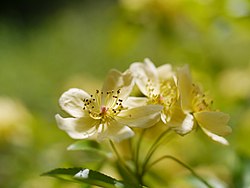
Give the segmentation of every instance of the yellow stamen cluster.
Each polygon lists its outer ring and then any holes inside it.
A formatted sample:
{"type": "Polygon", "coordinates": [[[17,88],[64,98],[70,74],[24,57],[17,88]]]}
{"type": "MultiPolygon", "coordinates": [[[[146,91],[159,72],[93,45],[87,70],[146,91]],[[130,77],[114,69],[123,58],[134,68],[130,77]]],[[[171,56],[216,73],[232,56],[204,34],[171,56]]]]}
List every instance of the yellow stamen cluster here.
{"type": "Polygon", "coordinates": [[[149,79],[148,82],[146,86],[148,94],[148,103],[151,104],[159,104],[164,106],[163,111],[167,116],[170,116],[171,114],[171,107],[174,105],[178,98],[177,86],[175,84],[173,80],[162,80],[160,83],[160,87],[158,93],[155,93],[155,90],[153,86],[152,87],[152,83],[149,79]]]}
{"type": "Polygon", "coordinates": [[[160,82],[160,92],[163,97],[164,95],[164,100],[165,102],[164,101],[165,106],[171,107],[176,102],[178,98],[177,86],[175,84],[173,80],[164,80],[160,82]]]}
{"type": "Polygon", "coordinates": [[[123,100],[119,98],[120,90],[120,89],[116,91],[116,92],[112,90],[112,91],[103,92],[103,91],[96,90],[95,94],[90,96],[90,98],[86,98],[83,100],[84,106],[83,105],[83,110],[87,111],[92,118],[95,119],[99,119],[103,122],[105,122],[109,120],[109,119],[113,119],[113,117],[120,113],[123,109],[125,109],[122,104],[123,100]]]}
{"type": "Polygon", "coordinates": [[[194,96],[193,99],[192,104],[193,102],[193,110],[194,112],[198,112],[207,110],[209,111],[211,110],[211,106],[213,102],[213,101],[208,98],[200,89],[197,85],[193,84],[193,86],[192,95],[194,96]]]}
{"type": "Polygon", "coordinates": [[[155,92],[155,89],[150,80],[148,80],[148,84],[147,82],[146,86],[148,97],[148,103],[151,104],[164,104],[164,98],[159,94],[157,93],[159,92],[155,92]]]}

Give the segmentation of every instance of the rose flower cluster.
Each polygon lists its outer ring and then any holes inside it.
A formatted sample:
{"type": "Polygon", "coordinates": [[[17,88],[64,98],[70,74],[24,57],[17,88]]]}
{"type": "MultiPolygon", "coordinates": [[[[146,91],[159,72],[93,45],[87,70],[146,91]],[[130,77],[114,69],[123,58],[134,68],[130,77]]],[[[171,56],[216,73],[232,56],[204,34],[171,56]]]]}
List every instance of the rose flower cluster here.
{"type": "Polygon", "coordinates": [[[69,114],[69,117],[63,117],[58,114],[55,116],[59,128],[67,132],[69,136],[75,139],[84,139],[88,138],[95,139],[99,142],[108,139],[117,142],[127,139],[135,135],[134,128],[138,128],[145,129],[160,124],[171,129],[180,135],[185,135],[198,128],[202,130],[205,134],[213,140],[227,146],[228,142],[224,137],[231,132],[231,128],[227,125],[229,120],[229,115],[219,111],[212,110],[212,100],[206,96],[198,85],[193,82],[188,65],[175,69],[169,64],[165,64],[157,68],[148,58],[143,62],[136,62],[131,64],[128,70],[122,73],[116,70],[111,70],[108,74],[102,88],[95,91],[94,93],[90,94],[83,90],[74,88],[70,89],[61,95],[59,101],[60,107],[69,114]],[[136,85],[142,94],[140,97],[130,95],[136,85]]]}

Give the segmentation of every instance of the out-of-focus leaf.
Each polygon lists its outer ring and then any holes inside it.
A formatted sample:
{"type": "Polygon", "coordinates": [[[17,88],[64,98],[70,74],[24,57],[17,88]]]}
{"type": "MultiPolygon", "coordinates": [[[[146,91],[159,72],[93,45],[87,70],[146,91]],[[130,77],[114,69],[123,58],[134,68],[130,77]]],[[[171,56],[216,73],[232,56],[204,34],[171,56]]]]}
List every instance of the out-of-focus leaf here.
{"type": "Polygon", "coordinates": [[[70,150],[83,150],[96,149],[100,149],[100,145],[95,141],[91,140],[79,140],[81,141],[77,141],[69,146],[67,149],[70,150]]]}
{"type": "Polygon", "coordinates": [[[233,187],[237,187],[248,188],[250,184],[250,161],[249,157],[239,155],[237,159],[237,163],[236,163],[233,176],[233,187]]]}
{"type": "Polygon", "coordinates": [[[117,180],[111,177],[96,171],[91,170],[86,168],[66,168],[68,169],[63,168],[59,168],[42,174],[42,176],[49,176],[74,182],[79,183],[84,183],[97,186],[108,188],[130,188],[135,186],[131,186],[131,184],[120,181],[117,180]]]}
{"type": "Polygon", "coordinates": [[[74,150],[88,152],[97,154],[99,156],[106,157],[106,158],[110,156],[110,153],[107,152],[101,149],[100,145],[96,141],[90,140],[80,140],[82,141],[77,141],[69,146],[67,149],[70,150],[74,150]]]}

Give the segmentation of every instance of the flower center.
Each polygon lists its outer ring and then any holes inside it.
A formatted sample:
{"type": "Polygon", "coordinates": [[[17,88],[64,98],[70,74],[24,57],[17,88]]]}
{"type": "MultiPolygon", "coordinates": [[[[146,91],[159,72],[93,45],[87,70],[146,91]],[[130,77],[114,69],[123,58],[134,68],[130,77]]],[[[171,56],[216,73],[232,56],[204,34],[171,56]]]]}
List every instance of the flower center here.
{"type": "Polygon", "coordinates": [[[192,107],[193,105],[193,111],[196,112],[208,110],[209,111],[211,110],[211,106],[213,102],[213,101],[206,96],[200,89],[197,85],[193,84],[193,88],[192,92],[193,96],[192,107]]]}
{"type": "Polygon", "coordinates": [[[101,120],[102,123],[106,122],[110,120],[111,120],[124,109],[125,109],[122,104],[123,100],[119,98],[120,93],[120,89],[115,92],[114,90],[105,92],[97,90],[96,91],[94,95],[90,95],[90,98],[86,98],[82,101],[84,102],[83,110],[87,111],[92,118],[94,119],[101,120]]]}
{"type": "Polygon", "coordinates": [[[107,114],[108,110],[108,108],[104,106],[102,106],[101,109],[100,115],[101,113],[103,116],[107,114]]]}
{"type": "MultiPolygon", "coordinates": [[[[176,84],[175,84],[174,80],[168,79],[170,80],[161,80],[159,86],[159,91],[160,92],[156,93],[154,88],[150,80],[149,80],[147,85],[146,85],[148,93],[148,103],[151,104],[158,104],[163,105],[164,108],[163,109],[164,114],[165,114],[169,117],[171,116],[171,108],[175,103],[177,100],[178,96],[178,92],[176,84]]],[[[170,118],[169,118],[166,119],[170,120],[170,118]]]]}

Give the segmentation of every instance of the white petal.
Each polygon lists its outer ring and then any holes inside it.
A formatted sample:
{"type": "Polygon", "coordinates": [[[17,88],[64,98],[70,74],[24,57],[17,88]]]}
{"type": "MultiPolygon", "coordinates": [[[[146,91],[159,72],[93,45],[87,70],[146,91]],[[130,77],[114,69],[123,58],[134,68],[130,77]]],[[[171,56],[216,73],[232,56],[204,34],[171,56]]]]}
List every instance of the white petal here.
{"type": "Polygon", "coordinates": [[[189,68],[186,64],[186,66],[182,67],[177,70],[177,78],[179,93],[180,91],[181,102],[182,110],[183,108],[184,112],[191,112],[192,108],[192,99],[193,101],[192,88],[193,90],[191,74],[190,73],[189,68]]]}
{"type": "Polygon", "coordinates": [[[145,62],[143,63],[136,62],[136,63],[131,64],[130,69],[133,74],[133,75],[135,78],[136,83],[140,90],[144,95],[148,96],[148,93],[147,86],[149,79],[152,85],[152,87],[156,90],[153,92],[159,93],[159,82],[157,72],[157,70],[153,63],[148,59],[145,59],[145,62]]]}
{"type": "Polygon", "coordinates": [[[146,64],[146,70],[149,72],[147,73],[153,74],[151,75],[157,79],[158,79],[158,74],[157,76],[158,73],[156,68],[154,64],[149,58],[145,58],[144,61],[145,66],[146,64]]]}
{"type": "Polygon", "coordinates": [[[232,132],[231,127],[227,126],[230,117],[229,116],[229,115],[222,112],[208,111],[204,111],[200,112],[194,113],[194,117],[195,117],[199,125],[207,130],[214,133],[215,134],[222,136],[228,135],[228,134],[232,132]]]}
{"type": "Polygon", "coordinates": [[[228,141],[224,138],[222,136],[218,136],[218,135],[212,133],[204,128],[201,128],[204,132],[206,134],[213,140],[220,143],[224,145],[229,145],[228,141]]]}
{"type": "Polygon", "coordinates": [[[72,116],[76,117],[80,117],[84,116],[83,106],[84,107],[83,99],[88,98],[90,98],[90,95],[84,91],[80,89],[74,88],[73,88],[63,93],[59,100],[59,103],[62,109],[72,116]]]}
{"type": "Polygon", "coordinates": [[[127,100],[124,101],[123,104],[124,107],[132,108],[133,107],[145,106],[147,103],[148,99],[145,97],[128,97],[127,100]]]}
{"type": "Polygon", "coordinates": [[[105,130],[99,133],[97,138],[99,142],[103,141],[105,139],[110,139],[116,142],[119,142],[123,140],[131,137],[134,136],[134,133],[129,127],[121,125],[117,121],[113,120],[107,125],[105,130]]]}
{"type": "Polygon", "coordinates": [[[174,130],[177,131],[175,132],[181,135],[184,135],[188,133],[193,130],[194,124],[194,119],[192,115],[188,113],[186,114],[183,112],[181,108],[177,105],[173,108],[173,114],[169,123],[170,127],[174,130]]]}
{"type": "Polygon", "coordinates": [[[160,80],[161,79],[167,80],[172,78],[174,76],[174,72],[172,70],[172,66],[169,64],[165,64],[163,65],[158,67],[157,70],[160,80]]]}
{"type": "Polygon", "coordinates": [[[69,136],[75,139],[82,139],[90,137],[95,134],[96,130],[96,126],[98,122],[89,117],[77,118],[63,118],[58,113],[55,117],[59,128],[67,132],[69,136]]]}
{"type": "Polygon", "coordinates": [[[123,99],[123,100],[127,98],[133,89],[134,83],[132,75],[130,71],[126,71],[123,73],[120,72],[114,69],[112,70],[110,70],[107,76],[103,86],[102,90],[105,94],[105,92],[114,90],[116,93],[119,88],[121,90],[119,96],[119,98],[123,99]]]}
{"type": "Polygon", "coordinates": [[[161,111],[163,107],[160,105],[145,105],[147,106],[138,107],[126,110],[121,111],[116,118],[119,123],[126,125],[130,127],[134,127],[147,128],[152,126],[156,124],[160,119],[161,115],[161,111]]]}
{"type": "Polygon", "coordinates": [[[161,119],[164,124],[168,123],[167,122],[167,117],[165,113],[163,112],[161,112],[161,119]]]}

